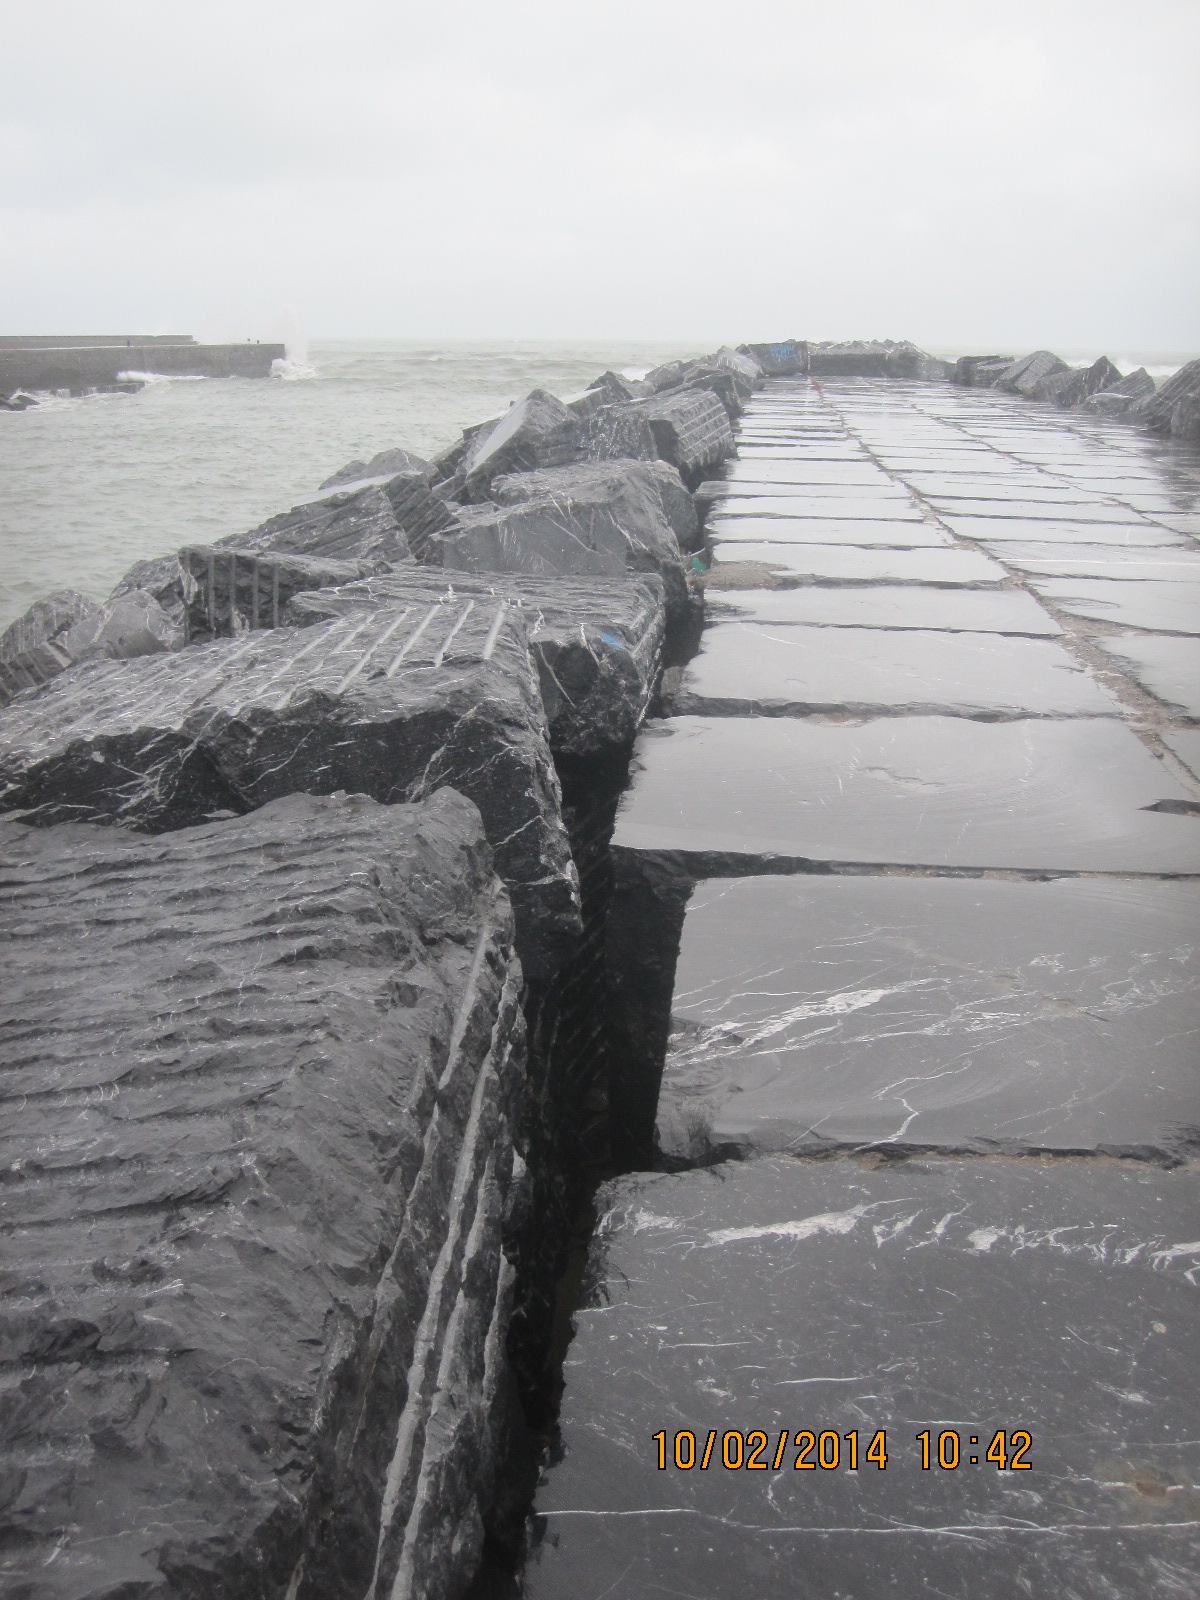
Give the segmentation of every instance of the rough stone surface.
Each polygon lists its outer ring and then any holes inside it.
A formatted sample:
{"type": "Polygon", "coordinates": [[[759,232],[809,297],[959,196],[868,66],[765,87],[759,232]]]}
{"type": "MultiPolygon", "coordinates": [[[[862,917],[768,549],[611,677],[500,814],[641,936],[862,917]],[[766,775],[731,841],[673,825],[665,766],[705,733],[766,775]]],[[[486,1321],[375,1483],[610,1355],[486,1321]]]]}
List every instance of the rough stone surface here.
{"type": "Polygon", "coordinates": [[[525,1051],[511,913],[474,807],[447,789],[420,805],[383,807],[363,797],[287,797],[248,816],[155,839],[81,825],[43,830],[0,823],[0,867],[9,911],[0,930],[5,1001],[0,1324],[8,1381],[0,1398],[0,1583],[6,1595],[102,1600],[191,1595],[322,1596],[459,1594],[481,1547],[510,1396],[501,1339],[511,1274],[499,1246],[513,1160],[509,1119],[525,1051]]]}
{"type": "Polygon", "coordinates": [[[1122,416],[1137,402],[1153,395],[1156,391],[1156,384],[1144,367],[1139,367],[1136,371],[1098,392],[1091,394],[1081,402],[1082,408],[1097,415],[1115,417],[1122,416]]]}
{"type": "Polygon", "coordinates": [[[913,1161],[871,1169],[851,1161],[803,1162],[777,1158],[677,1175],[632,1175],[607,1187],[566,1364],[560,1452],[538,1489],[524,1593],[533,1600],[638,1600],[659,1590],[731,1600],[747,1595],[973,1600],[1060,1595],[1125,1600],[1184,1600],[1200,1562],[1200,1408],[1197,1389],[1197,1175],[1104,1162],[913,1161]],[[796,1471],[797,1434],[835,1435],[839,1467],[796,1471]],[[1015,1430],[1030,1433],[1029,1470],[999,1469],[985,1454],[999,1430],[1010,1464],[1015,1430]],[[678,1431],[695,1432],[696,1465],[680,1471],[673,1458],[678,1431]],[[958,1434],[958,1469],[938,1466],[940,1435],[958,1434]],[[886,1469],[865,1458],[877,1430],[885,1431],[886,1469]],[[755,1429],[767,1435],[757,1471],[744,1464],[760,1441],[745,1442],[755,1429]],[[931,1429],[931,1468],[923,1471],[919,1431],[931,1429]],[[667,1470],[658,1470],[657,1431],[666,1431],[667,1470]],[[857,1433],[858,1470],[848,1466],[851,1432],[857,1433]],[[711,1429],[716,1434],[708,1468],[700,1466],[711,1429]],[[778,1469],[774,1463],[781,1431],[789,1435],[778,1469]]]}
{"type": "Polygon", "coordinates": [[[369,481],[384,481],[398,475],[417,475],[429,480],[433,473],[433,464],[400,446],[379,452],[368,461],[354,460],[324,481],[320,486],[322,490],[369,481]]]}
{"type": "Polygon", "coordinates": [[[497,601],[516,607],[525,620],[531,653],[536,661],[552,751],[557,755],[596,756],[629,746],[643,721],[657,683],[665,631],[665,609],[661,584],[653,577],[624,580],[488,580],[456,577],[451,586],[429,574],[407,570],[338,588],[300,594],[288,608],[286,622],[305,625],[365,609],[411,607],[410,616],[421,617],[437,605],[449,616],[468,599],[494,613],[497,601]]]}
{"type": "Polygon", "coordinates": [[[340,561],[295,555],[285,551],[268,552],[209,546],[191,546],[180,549],[178,560],[184,576],[187,633],[190,639],[240,634],[262,628],[278,626],[292,597],[307,590],[353,582],[372,573],[375,563],[360,561],[340,561]]]}
{"type": "Polygon", "coordinates": [[[610,459],[514,474],[496,479],[492,485],[492,498],[501,505],[516,505],[546,495],[569,501],[576,492],[600,490],[617,499],[640,489],[655,500],[675,535],[681,552],[699,547],[700,533],[695,505],[676,468],[664,461],[610,459]]]}
{"type": "Polygon", "coordinates": [[[503,474],[560,464],[573,459],[578,447],[578,421],[557,398],[545,391],[535,389],[511,407],[508,413],[489,429],[480,432],[470,445],[461,464],[467,498],[477,501],[486,498],[492,479],[503,474]]]}
{"type": "Polygon", "coordinates": [[[1142,686],[1172,709],[1200,721],[1200,638],[1163,634],[1104,638],[1097,643],[1134,674],[1142,686]]]}
{"type": "Polygon", "coordinates": [[[809,344],[808,372],[814,377],[864,377],[931,380],[946,378],[949,364],[927,355],[909,341],[824,341],[809,344]]]}
{"type": "Polygon", "coordinates": [[[1034,352],[1012,363],[1006,372],[997,378],[996,387],[1027,397],[1033,396],[1039,384],[1049,377],[1069,370],[1066,363],[1051,352],[1042,350],[1034,352]]]}
{"type": "Polygon", "coordinates": [[[996,381],[1012,364],[1014,357],[992,355],[988,356],[967,356],[958,358],[952,378],[955,383],[969,387],[992,387],[996,381]]]}
{"type": "Polygon", "coordinates": [[[96,604],[72,589],[57,590],[35,603],[0,634],[0,705],[25,688],[37,686],[55,676],[70,663],[70,658],[60,642],[74,625],[96,612],[96,604]]]}
{"type": "Polygon", "coordinates": [[[658,456],[676,467],[687,484],[697,483],[712,468],[734,452],[734,442],[725,408],[715,396],[703,390],[665,391],[642,404],[656,444],[658,456]]]}
{"type": "Polygon", "coordinates": [[[799,375],[808,372],[809,346],[801,341],[788,339],[774,343],[745,344],[738,347],[737,353],[746,356],[755,361],[765,375],[770,377],[799,375]]]}
{"type": "Polygon", "coordinates": [[[377,568],[410,558],[410,550],[404,533],[398,523],[389,498],[382,488],[376,486],[339,492],[273,517],[249,533],[230,536],[217,542],[218,547],[261,552],[276,551],[322,559],[371,561],[377,568]]]}
{"type": "Polygon", "coordinates": [[[195,824],[216,813],[243,813],[290,792],[351,791],[390,803],[422,797],[444,783],[459,789],[478,805],[516,910],[519,952],[531,976],[554,970],[579,932],[578,883],[560,813],[560,790],[546,740],[545,716],[520,614],[513,608],[465,603],[415,615],[400,609],[360,613],[313,628],[268,630],[200,646],[162,659],[88,663],[52,681],[33,702],[17,700],[0,712],[0,807],[44,823],[78,820],[118,821],[155,831],[195,824]]]}
{"type": "MultiPolygon", "coordinates": [[[[96,659],[129,659],[176,649],[184,640],[175,622],[152,595],[144,591],[133,590],[76,614],[76,619],[24,650],[13,649],[6,658],[0,653],[0,705],[22,689],[50,681],[74,662],[96,659]]],[[[14,643],[61,618],[70,617],[78,597],[62,591],[39,604],[42,609],[32,621],[22,618],[10,628],[14,643]]]]}
{"type": "Polygon", "coordinates": [[[663,581],[669,622],[683,619],[688,607],[686,579],[678,543],[663,514],[658,497],[630,479],[623,479],[615,493],[609,483],[581,481],[566,494],[543,494],[512,506],[471,508],[460,517],[456,531],[433,542],[425,559],[449,571],[509,574],[538,579],[563,576],[611,578],[649,573],[663,581]]]}
{"type": "Polygon", "coordinates": [[[1055,636],[1062,630],[1032,596],[1022,591],[939,587],[935,585],[815,585],[786,589],[722,589],[719,573],[712,573],[705,585],[706,616],[715,622],[727,617],[773,625],[808,624],[834,628],[865,628],[909,630],[933,629],[949,634],[965,631],[1032,637],[1055,636]]]}
{"type": "Polygon", "coordinates": [[[1047,376],[1034,385],[1032,395],[1035,399],[1049,401],[1063,408],[1068,408],[1120,382],[1121,376],[1119,369],[1106,357],[1102,356],[1088,368],[1070,369],[1047,376]]]}
{"type": "Polygon", "coordinates": [[[770,1152],[819,1154],[830,1149],[1095,1152],[1171,1161],[1186,1159],[1200,1144],[1200,902],[1191,884],[1105,880],[1019,882],[883,877],[804,877],[701,882],[688,904],[671,1003],[671,1034],[658,1102],[657,1142],[666,1159],[691,1163],[770,1152]]]}
{"type": "Polygon", "coordinates": [[[583,460],[603,461],[614,459],[633,459],[651,461],[658,459],[658,446],[647,415],[638,405],[629,403],[611,403],[592,410],[581,419],[578,437],[578,454],[583,460]]]}
{"type": "MultiPolygon", "coordinates": [[[[1133,405],[1126,414],[1130,420],[1134,420],[1160,433],[1177,431],[1174,426],[1176,411],[1182,402],[1200,397],[1200,358],[1185,365],[1161,384],[1156,393],[1147,396],[1133,405]]],[[[1185,421],[1186,411],[1179,420],[1185,421]]]]}

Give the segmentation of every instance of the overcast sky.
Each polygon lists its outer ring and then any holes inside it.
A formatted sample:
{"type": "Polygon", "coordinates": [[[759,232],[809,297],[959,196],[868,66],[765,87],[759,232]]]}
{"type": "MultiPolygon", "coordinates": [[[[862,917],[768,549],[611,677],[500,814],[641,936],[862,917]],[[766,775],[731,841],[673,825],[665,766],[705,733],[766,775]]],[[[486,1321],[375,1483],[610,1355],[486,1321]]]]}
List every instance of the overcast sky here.
{"type": "Polygon", "coordinates": [[[209,337],[274,335],[289,315],[308,335],[440,339],[910,337],[930,347],[1174,352],[1200,349],[1200,0],[819,0],[614,0],[498,3],[224,0],[0,0],[0,332],[192,331],[209,337]]]}

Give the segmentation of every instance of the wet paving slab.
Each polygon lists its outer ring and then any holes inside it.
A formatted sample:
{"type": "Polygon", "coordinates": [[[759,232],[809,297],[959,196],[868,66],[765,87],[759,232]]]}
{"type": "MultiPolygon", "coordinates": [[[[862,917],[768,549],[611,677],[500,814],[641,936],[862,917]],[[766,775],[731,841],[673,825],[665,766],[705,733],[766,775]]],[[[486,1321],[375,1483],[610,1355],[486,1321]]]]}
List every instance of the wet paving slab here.
{"type": "Polygon", "coordinates": [[[777,590],[725,590],[719,587],[719,573],[705,586],[705,615],[714,622],[736,617],[745,621],[775,624],[808,624],[826,627],[857,627],[982,632],[1021,636],[1054,636],[1061,632],[1059,625],[1025,590],[949,589],[932,585],[814,586],[777,590]]]}
{"type": "Polygon", "coordinates": [[[803,625],[781,626],[716,619],[703,632],[700,652],[688,665],[672,704],[677,712],[713,716],[742,715],[777,716],[829,712],[868,713],[882,708],[895,715],[947,714],[990,718],[1032,716],[1113,716],[1117,704],[1062,647],[1055,643],[982,633],[841,628],[835,631],[803,625]]]}
{"type": "Polygon", "coordinates": [[[1128,636],[1099,640],[1102,648],[1129,667],[1141,685],[1171,708],[1200,720],[1200,639],[1165,636],[1128,636]]]}
{"type": "Polygon", "coordinates": [[[1192,1592],[1200,1553],[1200,1392],[1193,1379],[1200,1353],[1200,1244],[1194,1240],[1200,1181],[1195,1172],[1099,1161],[917,1160],[882,1165],[776,1157],[676,1174],[634,1174],[607,1186],[566,1364],[560,1447],[538,1490],[524,1593],[535,1600],[636,1600],[658,1593],[732,1600],[747,1595],[978,1600],[1069,1595],[1179,1600],[1192,1592]]]}
{"type": "Polygon", "coordinates": [[[671,1004],[671,1032],[658,1100],[655,1140],[665,1161],[690,1165],[773,1152],[797,1154],[843,1149],[1104,1153],[1172,1161],[1187,1159],[1200,1143],[1200,885],[1088,878],[1047,882],[870,876],[850,879],[806,876],[703,881],[688,900],[671,1004]]]}
{"type": "Polygon", "coordinates": [[[859,520],[922,520],[922,511],[906,493],[884,489],[867,495],[856,492],[823,495],[810,492],[782,493],[771,491],[762,494],[744,493],[723,498],[713,512],[713,517],[766,516],[806,520],[824,518],[859,520]]]}
{"type": "Polygon", "coordinates": [[[712,547],[713,569],[754,566],[787,581],[822,583],[912,583],[959,586],[1000,584],[1008,580],[1006,570],[981,552],[956,548],[920,547],[864,548],[849,544],[783,543],[776,540],[731,540],[724,537],[712,547]]]}
{"type": "Polygon", "coordinates": [[[1191,579],[1061,578],[1033,576],[1029,581],[1036,592],[1064,611],[1082,617],[1144,630],[1200,635],[1200,582],[1191,579]]]}
{"type": "Polygon", "coordinates": [[[951,513],[940,513],[940,520],[957,535],[970,540],[1027,542],[1041,539],[1064,543],[1087,543],[1132,548],[1160,547],[1191,551],[1197,549],[1193,542],[1156,523],[1129,521],[1080,521],[1063,518],[1016,516],[962,516],[951,513]]]}
{"type": "Polygon", "coordinates": [[[710,515],[706,528],[707,536],[714,541],[767,542],[786,544],[843,544],[874,548],[919,549],[952,547],[949,536],[935,525],[918,519],[840,519],[722,512],[710,515]]]}
{"type": "Polygon", "coordinates": [[[632,783],[618,810],[613,850],[679,857],[701,874],[790,870],[841,864],[926,866],[931,869],[1175,874],[1200,872],[1200,816],[1186,814],[1194,800],[1124,725],[1109,718],[983,722],[944,716],[889,717],[847,722],[804,719],[682,716],[647,724],[636,748],[632,783]]]}
{"type": "Polygon", "coordinates": [[[1200,552],[1185,548],[1162,550],[1091,544],[1062,544],[1051,539],[1030,541],[980,540],[984,548],[1007,565],[1028,573],[1046,576],[1117,577],[1134,580],[1155,579],[1174,581],[1179,579],[1200,581],[1200,552]]]}

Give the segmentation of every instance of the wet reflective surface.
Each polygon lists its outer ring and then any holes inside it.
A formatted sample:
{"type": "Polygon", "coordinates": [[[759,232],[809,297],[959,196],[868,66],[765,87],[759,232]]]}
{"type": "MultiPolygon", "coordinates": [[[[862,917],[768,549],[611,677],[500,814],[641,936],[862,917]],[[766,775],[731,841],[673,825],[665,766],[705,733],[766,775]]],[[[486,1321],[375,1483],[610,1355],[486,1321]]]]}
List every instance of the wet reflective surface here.
{"type": "Polygon", "coordinates": [[[672,1000],[672,1032],[659,1098],[656,1136],[665,1157],[690,1162],[772,1151],[789,1153],[868,1145],[960,1151],[1102,1150],[1177,1159],[1187,1154],[1200,1122],[1200,901],[1192,884],[1111,880],[1028,882],[882,877],[844,879],[807,876],[706,881],[698,885],[688,905],[672,1000]]]}
{"type": "Polygon", "coordinates": [[[647,726],[636,749],[636,774],[618,812],[614,848],[736,855],[750,874],[768,857],[820,862],[921,864],[933,867],[1200,873],[1200,817],[1145,809],[1165,801],[1186,802],[1191,797],[1124,725],[1108,718],[980,723],[961,718],[917,716],[834,723],[810,719],[683,716],[647,726]]]}

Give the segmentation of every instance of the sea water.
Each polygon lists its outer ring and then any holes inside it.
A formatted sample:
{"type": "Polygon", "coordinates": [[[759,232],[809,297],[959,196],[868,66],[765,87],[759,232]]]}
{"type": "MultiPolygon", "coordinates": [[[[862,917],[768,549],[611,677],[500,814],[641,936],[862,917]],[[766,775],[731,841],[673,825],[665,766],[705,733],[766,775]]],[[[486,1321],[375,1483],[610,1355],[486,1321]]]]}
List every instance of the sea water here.
{"type": "Polygon", "coordinates": [[[498,415],[533,386],[569,399],[609,368],[637,376],[663,360],[703,353],[699,348],[637,344],[422,345],[394,343],[315,344],[302,359],[289,360],[272,379],[152,379],[139,393],[47,398],[24,413],[0,413],[0,629],[41,596],[57,588],[73,588],[101,600],[135,561],[239,533],[314,495],[322,481],[348,462],[398,445],[429,457],[453,442],[464,427],[498,415]]]}

